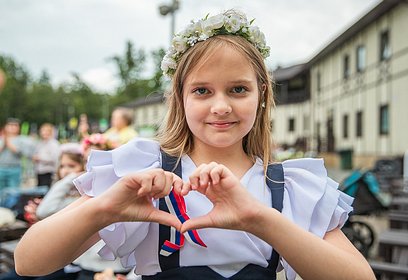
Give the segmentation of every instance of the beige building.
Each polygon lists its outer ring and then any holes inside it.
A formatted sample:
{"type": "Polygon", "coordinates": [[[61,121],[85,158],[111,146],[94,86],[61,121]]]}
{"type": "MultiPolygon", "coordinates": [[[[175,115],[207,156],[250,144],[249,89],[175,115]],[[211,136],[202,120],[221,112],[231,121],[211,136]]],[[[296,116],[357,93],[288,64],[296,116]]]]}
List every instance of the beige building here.
{"type": "Polygon", "coordinates": [[[162,122],[164,118],[165,114],[167,110],[164,103],[164,99],[163,94],[159,93],[153,93],[145,97],[136,99],[135,101],[127,104],[125,106],[134,109],[134,120],[133,124],[135,128],[139,133],[139,136],[144,137],[153,137],[158,128],[162,122]]]}
{"type": "MultiPolygon", "coordinates": [[[[349,157],[353,167],[372,167],[375,160],[385,157],[401,157],[408,148],[408,36],[404,35],[408,26],[408,2],[394,0],[388,0],[382,2],[361,18],[324,48],[304,66],[309,72],[310,87],[305,83],[305,91],[310,90],[310,99],[295,103],[279,105],[276,110],[274,136],[278,143],[294,144],[295,139],[305,138],[307,149],[318,150],[327,157],[330,164],[339,165],[349,157]]],[[[289,80],[283,80],[285,85],[299,78],[299,73],[293,73],[289,80]]],[[[276,74],[279,85],[279,76],[284,69],[276,69],[276,74]]]]}

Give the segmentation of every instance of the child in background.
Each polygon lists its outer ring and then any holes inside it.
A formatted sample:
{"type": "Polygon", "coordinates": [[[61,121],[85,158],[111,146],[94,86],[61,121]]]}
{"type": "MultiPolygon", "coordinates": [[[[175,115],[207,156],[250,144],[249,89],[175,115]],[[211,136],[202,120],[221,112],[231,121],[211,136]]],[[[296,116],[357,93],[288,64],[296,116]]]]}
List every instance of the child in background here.
{"type": "Polygon", "coordinates": [[[72,261],[81,252],[101,238],[106,244],[99,253],[106,258],[119,258],[126,267],[134,266],[143,279],[276,279],[276,272],[284,268],[288,279],[293,280],[298,273],[303,279],[376,279],[368,263],[340,230],[352,209],[352,198],[337,190],[338,184],[328,177],[322,159],[299,159],[276,163],[272,158],[270,115],[274,103],[271,80],[264,62],[269,53],[263,33],[243,14],[233,10],[192,23],[174,38],[172,46],[162,62],[163,72],[172,78],[172,89],[167,96],[168,111],[157,141],[136,139],[110,152],[92,152],[88,161],[88,172],[74,181],[83,196],[68,208],[30,228],[17,247],[15,256],[18,271],[23,274],[49,273],[72,261]]]}
{"type": "Polygon", "coordinates": [[[36,145],[35,151],[32,159],[35,164],[35,169],[37,176],[37,185],[50,187],[52,183],[54,175],[58,167],[58,160],[60,156],[60,145],[58,141],[54,138],[54,126],[49,123],[45,123],[41,125],[39,135],[40,133],[40,139],[36,145]]]}

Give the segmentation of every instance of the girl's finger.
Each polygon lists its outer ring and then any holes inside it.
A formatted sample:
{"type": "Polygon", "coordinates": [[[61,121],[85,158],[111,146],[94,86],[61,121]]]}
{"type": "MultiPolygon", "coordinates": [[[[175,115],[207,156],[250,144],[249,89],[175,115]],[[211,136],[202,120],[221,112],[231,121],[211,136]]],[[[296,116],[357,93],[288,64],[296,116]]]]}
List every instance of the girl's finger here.
{"type": "Polygon", "coordinates": [[[153,222],[157,222],[157,223],[173,227],[180,231],[182,225],[178,218],[176,216],[161,210],[154,208],[149,218],[150,221],[153,222]]]}
{"type": "Polygon", "coordinates": [[[183,233],[187,232],[188,230],[205,228],[214,227],[213,223],[209,215],[205,215],[200,217],[190,219],[185,222],[182,224],[180,232],[183,233]]]}
{"type": "Polygon", "coordinates": [[[172,184],[173,188],[174,189],[176,193],[181,194],[182,192],[183,187],[184,183],[181,178],[174,174],[173,175],[173,180],[172,184]]]}
{"type": "Polygon", "coordinates": [[[223,172],[223,167],[222,165],[218,165],[210,171],[210,177],[213,185],[217,185],[220,181],[222,172],[223,172]]]}
{"type": "Polygon", "coordinates": [[[190,182],[186,182],[184,183],[183,183],[181,192],[179,193],[183,196],[187,195],[192,189],[192,186],[190,182]]]}
{"type": "Polygon", "coordinates": [[[153,177],[152,188],[149,194],[151,197],[155,198],[159,198],[164,196],[166,192],[166,189],[170,190],[171,186],[171,183],[166,181],[169,181],[168,175],[164,170],[160,169],[156,170],[152,172],[153,177]]]}
{"type": "Polygon", "coordinates": [[[146,195],[151,193],[153,181],[153,176],[150,174],[142,174],[144,175],[140,176],[139,181],[140,189],[137,191],[137,195],[140,196],[146,195]]]}
{"type": "Polygon", "coordinates": [[[169,194],[172,188],[174,179],[173,177],[175,176],[179,177],[178,176],[170,172],[165,171],[164,174],[164,183],[161,189],[160,189],[156,191],[152,194],[152,197],[156,199],[163,197],[169,194]]]}
{"type": "Polygon", "coordinates": [[[189,176],[189,180],[192,188],[194,191],[200,184],[199,173],[200,175],[200,168],[198,168],[189,176]]]}
{"type": "Polygon", "coordinates": [[[211,179],[210,177],[210,173],[212,169],[216,168],[218,165],[217,163],[213,162],[211,162],[211,163],[203,165],[200,172],[200,184],[201,186],[205,186],[209,184],[211,179]]]}

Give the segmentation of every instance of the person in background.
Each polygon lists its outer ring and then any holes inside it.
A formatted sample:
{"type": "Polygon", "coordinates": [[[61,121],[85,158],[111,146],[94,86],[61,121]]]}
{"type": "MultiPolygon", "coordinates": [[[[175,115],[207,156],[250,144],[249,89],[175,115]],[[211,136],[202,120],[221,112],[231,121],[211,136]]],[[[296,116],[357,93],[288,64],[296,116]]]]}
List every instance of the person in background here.
{"type": "Polygon", "coordinates": [[[130,109],[124,108],[117,108],[112,112],[111,121],[111,127],[107,131],[103,133],[104,137],[106,138],[109,149],[117,148],[121,145],[126,143],[137,136],[137,132],[135,130],[131,125],[133,121],[133,113],[130,109]]]}
{"type": "Polygon", "coordinates": [[[89,131],[90,129],[88,121],[88,118],[86,114],[81,114],[79,119],[78,132],[79,141],[81,142],[85,138],[89,136],[89,131]]]}
{"type": "Polygon", "coordinates": [[[60,145],[58,141],[54,138],[54,126],[49,123],[44,123],[40,128],[39,135],[40,133],[40,141],[37,143],[34,155],[32,159],[35,164],[35,170],[37,177],[37,186],[46,186],[50,187],[52,183],[53,177],[57,169],[60,152],[60,145]]]}
{"type": "Polygon", "coordinates": [[[5,125],[2,136],[0,136],[0,189],[11,187],[15,188],[20,187],[21,183],[22,171],[22,165],[21,160],[24,155],[29,155],[31,147],[27,146],[27,142],[23,137],[19,135],[20,131],[20,120],[15,118],[8,118],[5,125]]]}

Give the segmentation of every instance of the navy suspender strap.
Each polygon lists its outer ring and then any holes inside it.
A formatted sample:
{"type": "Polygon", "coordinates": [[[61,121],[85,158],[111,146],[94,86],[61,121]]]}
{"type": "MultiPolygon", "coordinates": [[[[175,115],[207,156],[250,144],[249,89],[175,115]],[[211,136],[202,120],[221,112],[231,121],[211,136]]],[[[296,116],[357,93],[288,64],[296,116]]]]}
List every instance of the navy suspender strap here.
{"type": "MultiPolygon", "coordinates": [[[[179,250],[166,257],[161,255],[160,252],[162,244],[167,240],[170,240],[170,227],[165,225],[159,224],[159,245],[158,249],[159,259],[159,263],[162,271],[170,270],[171,269],[180,267],[179,262],[179,256],[180,252],[179,250]]],[[[182,178],[181,161],[177,158],[169,155],[161,150],[162,160],[162,169],[166,171],[172,172],[182,178]],[[176,163],[178,165],[175,167],[176,163]]],[[[163,211],[170,212],[167,206],[164,198],[160,198],[159,203],[159,209],[163,211]]]]}
{"type": "MultiPolygon", "coordinates": [[[[269,164],[267,170],[267,175],[266,182],[271,192],[272,200],[272,207],[282,213],[283,204],[284,188],[284,173],[282,164],[269,164]]],[[[276,270],[279,262],[279,253],[273,248],[271,258],[268,262],[269,263],[268,268],[276,270]]]]}

